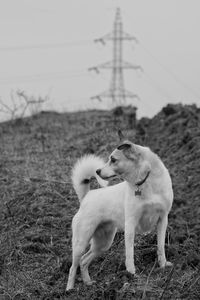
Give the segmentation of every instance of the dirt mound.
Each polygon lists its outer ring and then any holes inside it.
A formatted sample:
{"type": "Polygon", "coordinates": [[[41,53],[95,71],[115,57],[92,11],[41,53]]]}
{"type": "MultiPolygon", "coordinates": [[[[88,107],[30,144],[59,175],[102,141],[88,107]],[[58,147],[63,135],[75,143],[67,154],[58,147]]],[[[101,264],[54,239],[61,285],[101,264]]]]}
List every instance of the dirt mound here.
{"type": "Polygon", "coordinates": [[[200,181],[200,109],[194,105],[190,106],[184,106],[180,104],[176,105],[171,105],[169,104],[158,114],[152,120],[143,119],[138,122],[138,138],[141,143],[145,143],[157,153],[158,153],[169,169],[173,182],[175,199],[174,200],[174,208],[172,211],[171,215],[174,219],[176,226],[180,226],[187,227],[186,235],[195,234],[196,241],[200,242],[200,181]],[[143,133],[141,136],[141,129],[142,128],[143,133]],[[196,227],[196,231],[192,233],[192,232],[196,227]]]}
{"type": "Polygon", "coordinates": [[[18,299],[200,299],[200,190],[200,109],[194,105],[188,106],[169,104],[152,119],[144,118],[138,121],[135,117],[135,110],[118,108],[112,111],[93,111],[63,114],[42,113],[36,116],[11,123],[0,123],[0,198],[0,230],[1,234],[0,243],[0,297],[18,299]],[[65,295],[66,280],[71,262],[71,220],[77,209],[79,204],[71,185],[70,176],[71,168],[77,158],[86,153],[95,153],[106,158],[118,143],[117,130],[120,126],[128,138],[140,144],[148,146],[160,156],[168,168],[172,177],[175,197],[173,207],[170,216],[166,240],[166,251],[168,259],[174,262],[174,268],[167,270],[159,270],[156,261],[156,234],[152,233],[144,237],[138,236],[136,241],[135,252],[136,265],[138,276],[133,278],[125,271],[124,258],[124,241],[123,234],[118,233],[110,250],[104,255],[96,259],[90,268],[91,277],[97,281],[96,285],[89,287],[84,286],[79,275],[77,276],[76,289],[65,295]]]}

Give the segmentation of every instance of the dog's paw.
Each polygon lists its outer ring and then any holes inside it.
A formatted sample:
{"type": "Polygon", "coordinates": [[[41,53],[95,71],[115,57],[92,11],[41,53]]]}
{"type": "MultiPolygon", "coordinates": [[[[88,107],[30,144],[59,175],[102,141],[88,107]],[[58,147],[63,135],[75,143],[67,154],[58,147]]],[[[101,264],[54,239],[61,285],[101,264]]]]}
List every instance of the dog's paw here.
{"type": "Polygon", "coordinates": [[[119,277],[122,282],[128,282],[133,280],[137,278],[138,276],[138,275],[134,273],[134,274],[131,273],[126,270],[122,271],[121,270],[118,274],[119,277]]]}
{"type": "Polygon", "coordinates": [[[174,266],[172,265],[174,264],[168,261],[167,261],[161,264],[160,265],[161,268],[170,267],[174,266]]]}
{"type": "Polygon", "coordinates": [[[129,266],[127,267],[126,268],[127,272],[132,273],[130,274],[135,275],[136,271],[134,266],[130,266],[132,267],[129,266]]]}
{"type": "Polygon", "coordinates": [[[173,265],[174,264],[169,261],[166,261],[165,266],[166,267],[172,267],[173,265]]]}
{"type": "Polygon", "coordinates": [[[66,287],[65,293],[67,294],[73,292],[74,290],[74,286],[73,288],[69,287],[66,287]]]}
{"type": "Polygon", "coordinates": [[[84,281],[85,284],[89,286],[90,286],[96,283],[96,281],[95,280],[92,280],[88,281],[84,281]]]}

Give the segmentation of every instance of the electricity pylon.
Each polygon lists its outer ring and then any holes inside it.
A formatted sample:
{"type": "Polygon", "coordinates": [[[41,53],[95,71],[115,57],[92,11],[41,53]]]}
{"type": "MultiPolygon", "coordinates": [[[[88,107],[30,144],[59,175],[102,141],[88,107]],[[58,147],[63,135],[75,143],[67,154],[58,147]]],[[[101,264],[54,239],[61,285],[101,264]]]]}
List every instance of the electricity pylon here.
{"type": "Polygon", "coordinates": [[[111,79],[110,88],[106,91],[95,96],[91,97],[91,99],[97,99],[101,101],[103,97],[104,98],[111,98],[113,106],[121,105],[126,103],[126,98],[139,98],[138,95],[126,90],[124,84],[124,79],[123,70],[128,69],[143,70],[140,66],[136,65],[132,65],[131,63],[124,61],[122,57],[123,55],[123,41],[133,41],[137,42],[136,38],[123,31],[123,26],[120,12],[120,8],[117,8],[116,13],[113,30],[112,32],[98,39],[95,39],[95,42],[101,42],[104,46],[107,41],[113,41],[113,60],[99,65],[94,67],[89,68],[89,71],[93,70],[99,73],[99,69],[111,69],[112,75],[111,79]]]}

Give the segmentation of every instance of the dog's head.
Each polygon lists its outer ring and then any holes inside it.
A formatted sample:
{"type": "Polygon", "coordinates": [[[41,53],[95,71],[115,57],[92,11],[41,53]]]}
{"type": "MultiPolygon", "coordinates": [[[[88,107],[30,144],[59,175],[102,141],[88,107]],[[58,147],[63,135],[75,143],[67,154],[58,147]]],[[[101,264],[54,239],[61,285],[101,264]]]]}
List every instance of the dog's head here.
{"type": "Polygon", "coordinates": [[[142,160],[143,162],[141,147],[137,145],[136,145],[129,141],[125,141],[112,152],[110,156],[108,161],[103,168],[99,169],[96,171],[99,176],[104,179],[109,179],[116,176],[119,176],[125,180],[131,179],[135,181],[138,176],[139,172],[141,168],[142,160]]]}

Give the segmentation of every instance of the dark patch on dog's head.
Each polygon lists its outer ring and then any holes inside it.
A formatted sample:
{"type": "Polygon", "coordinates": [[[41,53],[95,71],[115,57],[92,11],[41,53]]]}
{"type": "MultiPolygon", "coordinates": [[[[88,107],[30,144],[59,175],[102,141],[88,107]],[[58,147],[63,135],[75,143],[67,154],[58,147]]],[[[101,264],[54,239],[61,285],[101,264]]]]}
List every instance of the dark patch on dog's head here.
{"type": "Polygon", "coordinates": [[[138,159],[138,156],[139,154],[137,150],[136,145],[128,141],[125,141],[125,142],[117,147],[117,150],[123,151],[123,153],[125,156],[127,158],[131,160],[132,160],[136,161],[134,160],[138,159]]]}
{"type": "Polygon", "coordinates": [[[86,180],[85,178],[82,182],[82,184],[88,184],[92,181],[91,180],[86,178],[86,180]]]}
{"type": "Polygon", "coordinates": [[[121,145],[116,148],[121,151],[130,149],[131,148],[131,144],[125,143],[121,144],[121,145]]]}

